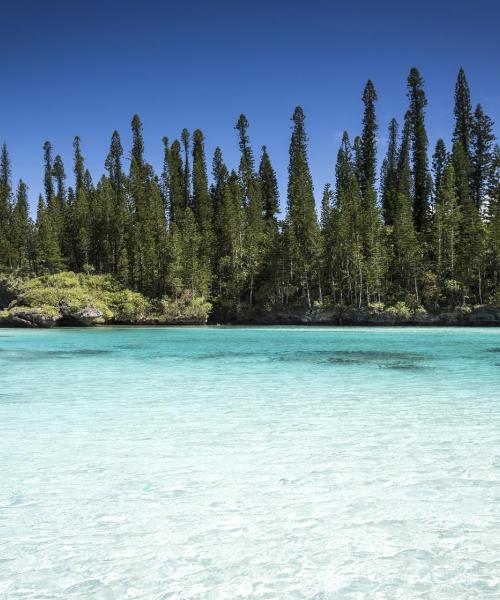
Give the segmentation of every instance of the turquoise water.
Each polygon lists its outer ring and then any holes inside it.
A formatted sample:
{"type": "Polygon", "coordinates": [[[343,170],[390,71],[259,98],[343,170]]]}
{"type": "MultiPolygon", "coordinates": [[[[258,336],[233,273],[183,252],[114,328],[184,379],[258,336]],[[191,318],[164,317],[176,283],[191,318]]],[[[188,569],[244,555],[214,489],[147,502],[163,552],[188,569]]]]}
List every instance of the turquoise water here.
{"type": "Polygon", "coordinates": [[[500,329],[276,328],[105,328],[40,331],[0,329],[0,597],[8,599],[301,599],[459,599],[500,598],[500,329]]]}

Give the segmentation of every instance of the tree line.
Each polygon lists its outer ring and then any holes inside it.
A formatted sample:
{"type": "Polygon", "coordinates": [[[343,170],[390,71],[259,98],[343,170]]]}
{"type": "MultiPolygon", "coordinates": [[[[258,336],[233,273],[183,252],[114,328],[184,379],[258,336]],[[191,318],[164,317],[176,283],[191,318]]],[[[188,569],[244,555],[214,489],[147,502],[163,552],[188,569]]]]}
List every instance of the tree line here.
{"type": "Polygon", "coordinates": [[[247,118],[242,114],[234,125],[240,150],[239,170],[228,170],[219,147],[214,151],[210,181],[202,131],[183,129],[179,139],[163,138],[163,170],[158,175],[145,160],[141,121],[137,115],[131,120],[133,138],[128,173],[124,167],[124,154],[118,131],[113,132],[105,166],[106,174],[94,183],[83,156],[80,137],[73,138],[73,185],[68,186],[64,162],[47,140],[44,145],[44,194],[39,196],[35,221],[29,217],[27,187],[22,180],[13,191],[7,147],[3,144],[0,160],[0,270],[33,276],[65,270],[113,274],[123,284],[153,298],[186,293],[209,298],[223,311],[236,313],[249,306],[268,309],[281,305],[319,305],[332,304],[361,307],[376,303],[402,302],[431,309],[500,301],[500,148],[495,143],[493,123],[479,104],[473,109],[465,72],[460,68],[455,88],[454,127],[450,149],[441,138],[430,156],[425,120],[427,101],[422,76],[412,67],[407,80],[408,108],[400,124],[393,118],[388,125],[388,145],[377,185],[377,92],[369,80],[362,94],[363,111],[361,133],[352,139],[344,131],[336,159],[335,185],[325,184],[318,215],[309,165],[305,114],[300,106],[293,111],[289,159],[286,211],[281,219],[277,180],[267,148],[263,146],[257,162],[250,142],[247,118]]]}

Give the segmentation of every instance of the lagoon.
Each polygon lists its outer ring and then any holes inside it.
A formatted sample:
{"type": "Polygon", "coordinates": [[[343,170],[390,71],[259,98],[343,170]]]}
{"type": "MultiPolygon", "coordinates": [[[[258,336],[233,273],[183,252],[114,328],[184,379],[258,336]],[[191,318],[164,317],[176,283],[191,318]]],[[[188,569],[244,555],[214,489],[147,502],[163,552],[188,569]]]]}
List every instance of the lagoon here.
{"type": "Polygon", "coordinates": [[[0,597],[8,599],[231,599],[498,598],[500,594],[500,329],[274,327],[114,328],[21,330],[0,329],[0,597]]]}

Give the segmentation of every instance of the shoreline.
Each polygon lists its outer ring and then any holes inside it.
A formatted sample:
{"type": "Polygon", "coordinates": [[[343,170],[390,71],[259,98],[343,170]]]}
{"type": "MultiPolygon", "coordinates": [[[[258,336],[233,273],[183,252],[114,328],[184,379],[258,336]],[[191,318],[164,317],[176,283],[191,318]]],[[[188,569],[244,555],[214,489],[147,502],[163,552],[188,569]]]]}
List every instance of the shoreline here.
{"type": "Polygon", "coordinates": [[[280,311],[236,316],[218,320],[215,316],[193,317],[180,316],[172,318],[148,317],[135,320],[125,320],[103,319],[102,314],[91,307],[86,307],[79,312],[83,314],[73,314],[71,317],[44,313],[42,309],[36,308],[8,315],[0,316],[0,328],[10,329],[15,328],[30,329],[122,327],[273,327],[287,326],[308,327],[392,327],[397,328],[460,327],[464,328],[477,327],[500,327],[500,307],[484,305],[469,311],[450,311],[439,313],[416,311],[410,314],[398,314],[393,311],[341,310],[334,308],[311,311],[280,311]]]}

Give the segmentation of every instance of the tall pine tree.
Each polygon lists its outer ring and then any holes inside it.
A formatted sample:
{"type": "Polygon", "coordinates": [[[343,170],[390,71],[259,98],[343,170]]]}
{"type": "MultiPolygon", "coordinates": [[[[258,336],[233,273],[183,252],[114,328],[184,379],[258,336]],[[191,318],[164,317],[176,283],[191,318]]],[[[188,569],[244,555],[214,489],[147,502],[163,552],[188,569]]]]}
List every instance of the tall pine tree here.
{"type": "Polygon", "coordinates": [[[425,125],[425,108],[427,101],[424,89],[424,82],[417,68],[411,68],[408,80],[408,97],[410,101],[410,134],[412,153],[413,189],[413,212],[416,229],[420,232],[425,230],[429,221],[429,197],[430,191],[429,186],[427,149],[428,145],[428,140],[425,125]]]}
{"type": "Polygon", "coordinates": [[[312,308],[312,294],[311,290],[318,253],[318,225],[314,199],[312,179],[308,163],[307,150],[307,137],[304,124],[305,118],[302,108],[298,106],[293,113],[292,120],[294,124],[289,153],[288,210],[291,243],[290,254],[292,281],[295,280],[304,293],[304,298],[308,308],[312,308]]]}

